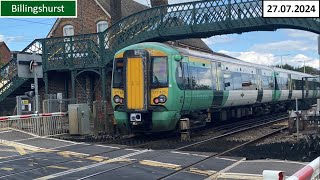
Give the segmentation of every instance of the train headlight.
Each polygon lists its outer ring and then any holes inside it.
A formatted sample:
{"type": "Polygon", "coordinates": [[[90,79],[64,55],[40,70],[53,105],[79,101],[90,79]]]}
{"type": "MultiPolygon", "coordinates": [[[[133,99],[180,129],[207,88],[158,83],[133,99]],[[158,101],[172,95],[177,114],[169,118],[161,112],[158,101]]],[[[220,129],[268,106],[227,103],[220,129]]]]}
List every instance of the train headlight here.
{"type": "Polygon", "coordinates": [[[159,99],[158,98],[154,98],[153,101],[155,104],[159,104],[159,99]]]}
{"type": "Polygon", "coordinates": [[[161,95],[157,98],[159,99],[159,103],[165,103],[167,101],[167,97],[165,95],[161,95]]]}
{"type": "Polygon", "coordinates": [[[121,98],[117,95],[113,97],[114,102],[117,103],[121,103],[121,98]]]}

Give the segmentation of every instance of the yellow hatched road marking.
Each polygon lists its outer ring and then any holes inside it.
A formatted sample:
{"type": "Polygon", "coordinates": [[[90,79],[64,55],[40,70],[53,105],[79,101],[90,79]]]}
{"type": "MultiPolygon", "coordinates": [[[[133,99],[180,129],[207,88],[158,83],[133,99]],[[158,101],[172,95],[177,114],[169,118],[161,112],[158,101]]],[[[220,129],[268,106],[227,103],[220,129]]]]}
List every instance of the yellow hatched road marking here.
{"type": "Polygon", "coordinates": [[[13,168],[9,168],[3,167],[4,168],[0,168],[0,170],[9,171],[13,171],[14,169],[13,168]]]}
{"type": "Polygon", "coordinates": [[[16,147],[15,148],[20,155],[24,155],[28,153],[20,146],[16,147]]]}
{"type": "Polygon", "coordinates": [[[216,171],[210,170],[200,170],[196,168],[190,168],[189,171],[191,173],[200,174],[201,175],[210,176],[216,173],[216,171]]]}
{"type": "Polygon", "coordinates": [[[170,169],[179,170],[181,169],[181,165],[174,164],[168,163],[164,163],[156,161],[148,160],[143,160],[139,162],[140,164],[150,166],[156,167],[160,167],[170,169]]]}

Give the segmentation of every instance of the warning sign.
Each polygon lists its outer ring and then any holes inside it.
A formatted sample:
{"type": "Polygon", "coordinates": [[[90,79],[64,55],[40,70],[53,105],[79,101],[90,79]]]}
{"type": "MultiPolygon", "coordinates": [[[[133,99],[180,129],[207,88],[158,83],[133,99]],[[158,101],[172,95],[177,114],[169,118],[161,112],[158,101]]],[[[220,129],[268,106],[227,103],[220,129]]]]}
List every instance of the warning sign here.
{"type": "Polygon", "coordinates": [[[29,100],[22,100],[21,103],[22,101],[22,105],[29,105],[29,100]]]}

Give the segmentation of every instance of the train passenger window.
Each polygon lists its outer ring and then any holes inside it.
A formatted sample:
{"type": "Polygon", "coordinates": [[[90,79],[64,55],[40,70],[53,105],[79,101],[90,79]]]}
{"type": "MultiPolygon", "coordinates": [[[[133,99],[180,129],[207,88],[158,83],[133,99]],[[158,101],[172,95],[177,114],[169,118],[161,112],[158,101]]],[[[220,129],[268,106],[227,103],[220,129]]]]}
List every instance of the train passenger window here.
{"type": "Polygon", "coordinates": [[[167,63],[167,58],[165,57],[153,57],[152,59],[152,63],[151,67],[152,67],[151,71],[152,75],[151,84],[152,87],[158,87],[167,86],[168,82],[168,78],[167,63]]]}
{"type": "Polygon", "coordinates": [[[256,90],[257,87],[256,82],[256,76],[252,74],[241,73],[243,74],[241,74],[242,82],[242,88],[245,90],[256,90]]]}
{"type": "Polygon", "coordinates": [[[233,74],[232,72],[233,86],[233,90],[242,90],[242,87],[241,80],[242,82],[241,77],[241,73],[235,72],[233,74]]]}
{"type": "Polygon", "coordinates": [[[190,67],[191,77],[191,84],[193,89],[204,90],[208,90],[212,89],[212,81],[211,72],[211,68],[195,67],[190,67]]]}
{"type": "Polygon", "coordinates": [[[113,76],[113,87],[116,88],[122,88],[123,86],[123,59],[115,59],[114,69],[113,76]]]}
{"type": "Polygon", "coordinates": [[[265,90],[273,90],[273,78],[270,76],[262,76],[262,88],[265,90]]]}
{"type": "Polygon", "coordinates": [[[293,90],[302,90],[302,80],[292,80],[293,82],[293,90]]]}
{"type": "Polygon", "coordinates": [[[289,89],[288,84],[288,78],[280,78],[281,80],[281,89],[284,90],[288,90],[289,89]]]}
{"type": "Polygon", "coordinates": [[[229,72],[224,72],[224,90],[233,90],[233,85],[232,74],[229,72]]]}

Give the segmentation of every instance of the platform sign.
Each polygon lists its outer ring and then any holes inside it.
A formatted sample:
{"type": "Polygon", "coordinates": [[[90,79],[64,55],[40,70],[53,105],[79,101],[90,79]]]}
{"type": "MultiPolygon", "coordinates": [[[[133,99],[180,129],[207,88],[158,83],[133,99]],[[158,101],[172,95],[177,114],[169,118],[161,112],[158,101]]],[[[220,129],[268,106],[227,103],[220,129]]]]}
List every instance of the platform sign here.
{"type": "Polygon", "coordinates": [[[17,55],[18,73],[18,77],[25,78],[33,78],[34,76],[34,70],[37,74],[38,79],[39,78],[43,78],[42,59],[43,58],[39,55],[33,54],[19,54],[17,55]],[[38,65],[34,66],[33,65],[31,65],[36,63],[38,65]],[[31,67],[33,68],[30,68],[31,67]]]}

